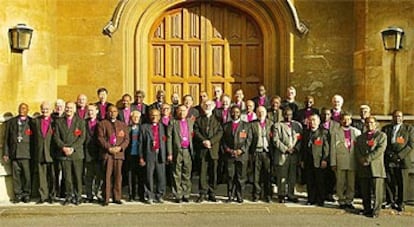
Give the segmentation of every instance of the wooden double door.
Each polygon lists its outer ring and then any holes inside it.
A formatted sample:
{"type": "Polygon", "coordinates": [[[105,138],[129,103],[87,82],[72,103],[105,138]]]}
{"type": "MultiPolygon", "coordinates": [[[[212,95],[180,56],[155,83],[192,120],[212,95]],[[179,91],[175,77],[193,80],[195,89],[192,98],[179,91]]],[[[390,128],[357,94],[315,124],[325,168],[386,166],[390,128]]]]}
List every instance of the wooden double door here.
{"type": "Polygon", "coordinates": [[[226,5],[210,3],[195,3],[188,5],[183,5],[166,11],[154,24],[151,30],[149,41],[149,74],[148,82],[149,102],[155,99],[156,91],[161,89],[166,92],[166,101],[170,102],[171,93],[177,93],[181,96],[191,94],[195,99],[198,104],[200,91],[207,91],[211,98],[215,86],[221,86],[226,94],[232,95],[236,89],[242,88],[246,99],[251,98],[256,95],[258,85],[264,82],[263,67],[263,39],[261,30],[255,21],[246,13],[226,5]]]}

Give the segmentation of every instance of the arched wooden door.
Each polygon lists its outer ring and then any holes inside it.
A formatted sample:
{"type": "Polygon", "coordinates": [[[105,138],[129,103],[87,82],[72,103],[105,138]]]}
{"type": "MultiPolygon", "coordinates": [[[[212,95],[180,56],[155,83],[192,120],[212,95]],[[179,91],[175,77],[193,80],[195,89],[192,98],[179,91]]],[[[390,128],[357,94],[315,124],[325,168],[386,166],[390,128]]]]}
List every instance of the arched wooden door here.
{"type": "Polygon", "coordinates": [[[257,86],[264,81],[263,74],[263,43],[262,33],[256,23],[245,13],[226,5],[210,3],[198,3],[177,7],[167,11],[155,22],[150,34],[149,69],[148,89],[150,100],[155,100],[155,94],[157,90],[162,89],[166,91],[167,103],[172,93],[176,92],[181,95],[192,94],[197,104],[200,91],[207,91],[211,97],[215,86],[221,86],[225,92],[231,95],[235,89],[240,88],[244,90],[246,98],[250,98],[256,95],[257,86]]]}

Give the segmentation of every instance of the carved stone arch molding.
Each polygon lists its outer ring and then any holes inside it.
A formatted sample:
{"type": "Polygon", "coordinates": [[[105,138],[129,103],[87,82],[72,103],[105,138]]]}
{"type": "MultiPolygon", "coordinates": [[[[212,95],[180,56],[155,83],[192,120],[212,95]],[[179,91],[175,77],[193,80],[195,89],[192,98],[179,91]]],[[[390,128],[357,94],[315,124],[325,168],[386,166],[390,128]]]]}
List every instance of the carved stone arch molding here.
{"type": "MultiPolygon", "coordinates": [[[[264,71],[265,79],[264,83],[268,86],[273,93],[279,94],[287,88],[288,82],[289,48],[290,50],[289,35],[292,29],[291,24],[295,25],[296,34],[305,34],[308,30],[304,24],[300,21],[295,9],[290,0],[282,1],[249,1],[217,0],[216,2],[225,4],[243,11],[250,15],[258,24],[262,31],[264,39],[263,45],[264,55],[264,71]]],[[[148,48],[149,34],[151,28],[157,19],[166,11],[178,5],[190,4],[196,1],[175,0],[177,1],[161,1],[155,0],[147,6],[143,6],[139,1],[132,1],[120,0],[113,17],[114,22],[111,23],[112,29],[111,36],[119,27],[122,32],[123,74],[124,76],[124,91],[132,93],[137,89],[141,89],[147,92],[148,72],[148,58],[150,49],[148,48]]]]}

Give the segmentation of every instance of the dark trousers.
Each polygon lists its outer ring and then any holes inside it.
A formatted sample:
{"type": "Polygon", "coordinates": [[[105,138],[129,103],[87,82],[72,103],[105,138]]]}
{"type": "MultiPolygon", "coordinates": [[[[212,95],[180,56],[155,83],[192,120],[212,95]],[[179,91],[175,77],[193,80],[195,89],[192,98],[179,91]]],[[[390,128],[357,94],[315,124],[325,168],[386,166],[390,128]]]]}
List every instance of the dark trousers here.
{"type": "Polygon", "coordinates": [[[66,200],[76,199],[76,200],[80,201],[81,199],[83,184],[82,185],[83,167],[83,160],[61,160],[63,176],[64,176],[66,200]]]}
{"type": "Polygon", "coordinates": [[[104,194],[104,198],[105,202],[109,202],[109,199],[112,194],[114,202],[115,201],[120,201],[122,197],[122,168],[123,160],[119,159],[115,159],[112,157],[110,157],[105,160],[104,159],[105,173],[104,187],[105,189],[104,194]]]}
{"type": "Polygon", "coordinates": [[[305,162],[305,166],[304,171],[306,181],[308,197],[308,202],[312,204],[323,204],[323,203],[325,199],[325,194],[324,169],[314,167],[313,162],[309,163],[305,162]]]}
{"type": "Polygon", "coordinates": [[[399,166],[394,168],[388,167],[386,170],[387,177],[386,182],[386,201],[389,203],[395,203],[400,206],[403,206],[404,200],[404,190],[403,177],[402,170],[399,166]]]}
{"type": "Polygon", "coordinates": [[[145,193],[145,197],[148,199],[153,200],[154,198],[159,199],[163,197],[165,193],[166,185],[165,164],[166,163],[161,163],[156,160],[152,161],[146,162],[146,176],[145,193]],[[154,190],[154,175],[155,173],[156,181],[156,190],[154,190]]]}
{"type": "MultiPolygon", "coordinates": [[[[242,199],[245,186],[246,178],[247,165],[247,161],[235,159],[230,157],[227,161],[227,176],[228,174],[227,185],[228,195],[229,199],[234,198],[232,197],[237,196],[237,197],[242,199]]],[[[243,154],[246,155],[248,154],[243,154]]]]}
{"type": "Polygon", "coordinates": [[[25,198],[23,197],[29,198],[31,194],[31,179],[30,164],[30,160],[28,159],[15,159],[17,160],[12,160],[12,166],[13,184],[13,188],[15,197],[18,199],[25,198]]]}
{"type": "Polygon", "coordinates": [[[384,184],[384,179],[382,178],[376,178],[368,177],[366,178],[361,178],[359,179],[360,183],[361,194],[363,202],[364,212],[371,213],[378,215],[380,211],[383,200],[384,184]],[[375,199],[374,206],[372,206],[372,196],[371,196],[373,191],[374,191],[375,199]]]}
{"type": "Polygon", "coordinates": [[[261,198],[260,197],[263,191],[263,197],[271,197],[272,195],[271,184],[271,165],[270,167],[271,160],[269,152],[256,152],[254,153],[253,162],[254,172],[253,177],[253,181],[254,185],[253,190],[253,197],[257,198],[261,198]],[[262,185],[263,183],[263,187],[262,189],[262,185]]]}
{"type": "Polygon", "coordinates": [[[128,194],[130,199],[135,199],[138,197],[143,200],[144,198],[145,169],[145,168],[140,166],[138,163],[138,156],[136,155],[127,155],[126,160],[126,170],[128,182],[128,194]]]}
{"type": "Polygon", "coordinates": [[[103,172],[102,161],[100,160],[93,160],[91,161],[85,162],[85,192],[88,199],[93,199],[95,195],[96,196],[98,200],[102,199],[102,194],[103,176],[103,172]]]}
{"type": "Polygon", "coordinates": [[[64,198],[66,193],[65,190],[65,184],[64,175],[62,171],[62,162],[59,160],[55,160],[53,164],[54,168],[55,180],[54,179],[55,185],[56,197],[64,198]]]}
{"type": "Polygon", "coordinates": [[[212,159],[209,152],[203,152],[200,156],[200,172],[199,185],[200,195],[204,195],[208,194],[210,196],[215,196],[215,191],[217,188],[217,172],[218,160],[216,159],[212,159]]]}
{"type": "MultiPolygon", "coordinates": [[[[335,172],[330,168],[326,168],[324,169],[325,173],[324,172],[325,180],[325,198],[331,197],[330,200],[332,197],[332,195],[335,194],[336,178],[335,172]]],[[[329,162],[328,165],[329,167],[329,162]]]]}
{"type": "Polygon", "coordinates": [[[46,163],[37,163],[38,175],[39,186],[38,191],[39,191],[40,199],[44,201],[45,200],[50,199],[54,200],[56,195],[55,188],[55,180],[54,167],[53,162],[49,163],[44,162],[46,163]]]}
{"type": "Polygon", "coordinates": [[[286,158],[286,161],[281,166],[279,165],[277,166],[278,178],[277,180],[278,196],[283,197],[288,196],[288,198],[293,198],[295,197],[294,192],[297,176],[297,168],[298,162],[297,158],[295,154],[288,154],[286,158]],[[287,189],[286,191],[286,187],[287,185],[287,189]]]}

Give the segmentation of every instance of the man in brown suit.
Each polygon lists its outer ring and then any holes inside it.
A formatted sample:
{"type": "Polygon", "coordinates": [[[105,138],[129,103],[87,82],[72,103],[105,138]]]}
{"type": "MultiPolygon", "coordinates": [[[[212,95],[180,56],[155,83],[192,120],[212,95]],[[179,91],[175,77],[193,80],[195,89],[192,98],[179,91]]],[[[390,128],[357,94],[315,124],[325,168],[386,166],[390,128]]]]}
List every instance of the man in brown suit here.
{"type": "Polygon", "coordinates": [[[215,102],[211,100],[208,100],[202,104],[204,115],[200,116],[196,121],[194,127],[195,136],[194,139],[197,144],[200,160],[200,172],[199,185],[200,195],[196,202],[204,202],[208,193],[208,201],[217,202],[215,193],[217,186],[217,171],[219,155],[219,145],[223,134],[223,130],[218,119],[212,115],[215,107],[215,102]]]}
{"type": "Polygon", "coordinates": [[[367,132],[364,133],[357,138],[356,150],[357,168],[357,176],[359,177],[361,193],[363,201],[364,215],[374,218],[378,217],[383,200],[384,190],[384,180],[386,176],[384,161],[384,155],[387,145],[387,138],[386,134],[378,130],[377,129],[377,122],[375,118],[371,116],[366,119],[367,132]],[[372,205],[371,191],[374,191],[375,197],[375,202],[373,208],[372,205]]]}
{"type": "Polygon", "coordinates": [[[65,193],[66,193],[64,205],[68,204],[71,202],[78,206],[81,203],[82,187],[83,161],[84,157],[84,152],[83,145],[85,141],[86,135],[85,121],[76,116],[76,104],[73,102],[67,102],[65,109],[65,117],[56,120],[54,134],[54,138],[57,148],[57,152],[56,157],[61,163],[63,173],[65,182],[65,193]]]}
{"type": "Polygon", "coordinates": [[[6,122],[5,143],[3,159],[5,162],[12,161],[13,187],[15,197],[13,202],[17,203],[22,201],[26,203],[30,201],[31,191],[31,176],[30,165],[32,142],[33,142],[32,137],[31,118],[27,116],[29,109],[28,104],[21,103],[18,109],[19,115],[6,122]]]}
{"type": "Polygon", "coordinates": [[[38,170],[39,191],[40,199],[37,203],[41,204],[47,201],[47,202],[52,203],[55,197],[55,183],[54,168],[53,164],[52,145],[51,147],[53,136],[52,121],[51,114],[52,110],[49,102],[44,101],[40,106],[41,116],[33,120],[33,125],[34,143],[35,147],[33,155],[34,164],[35,164],[38,170]]]}
{"type": "Polygon", "coordinates": [[[408,169],[412,166],[410,155],[414,147],[414,131],[411,125],[403,123],[403,115],[402,111],[396,110],[393,113],[392,123],[383,127],[382,131],[387,134],[387,148],[385,152],[385,160],[387,177],[386,181],[387,203],[389,205],[394,209],[400,212],[404,210],[404,189],[408,184],[407,180],[408,176],[403,176],[404,169],[408,169]]]}
{"type": "Polygon", "coordinates": [[[129,131],[127,126],[124,122],[117,120],[118,110],[115,106],[110,106],[108,109],[108,119],[101,121],[98,125],[98,140],[101,147],[101,155],[104,162],[105,175],[104,184],[104,199],[103,206],[107,206],[112,192],[113,192],[113,202],[117,204],[122,204],[121,200],[122,194],[122,164],[125,157],[125,151],[129,143],[129,131]],[[114,182],[112,187],[112,176],[114,182]]]}

